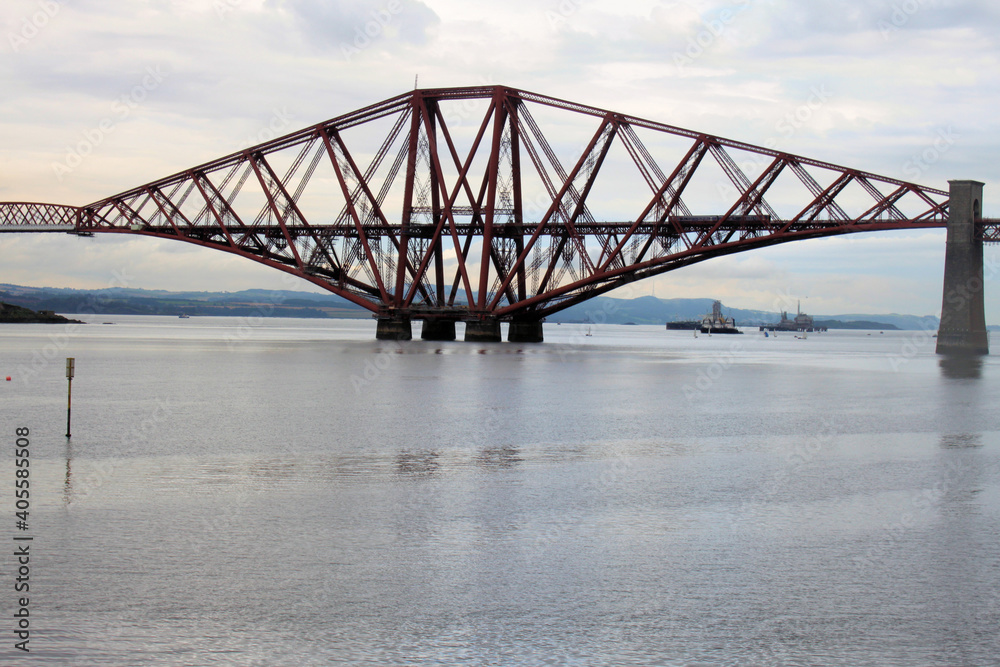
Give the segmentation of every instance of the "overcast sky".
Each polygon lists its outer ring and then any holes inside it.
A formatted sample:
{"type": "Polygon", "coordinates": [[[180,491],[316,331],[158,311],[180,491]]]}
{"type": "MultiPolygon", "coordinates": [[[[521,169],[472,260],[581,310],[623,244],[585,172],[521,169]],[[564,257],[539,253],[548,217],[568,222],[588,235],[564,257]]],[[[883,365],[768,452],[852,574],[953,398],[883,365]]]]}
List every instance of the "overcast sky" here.
{"type": "MultiPolygon", "coordinates": [[[[38,201],[83,205],[268,139],[405,92],[419,79],[421,87],[503,84],[807,156],[944,189],[951,178],[985,181],[985,215],[1000,218],[1000,6],[987,0],[687,1],[576,0],[477,2],[450,0],[6,0],[0,6],[0,201],[38,201]]],[[[640,283],[624,296],[713,297],[733,307],[771,309],[797,297],[811,314],[882,313],[940,314],[945,232],[861,235],[802,242],[712,260],[640,283]]],[[[64,287],[106,287],[124,274],[132,287],[181,290],[316,289],[253,262],[181,243],[133,237],[80,239],[62,235],[0,235],[0,283],[64,287]]],[[[1000,247],[987,246],[987,321],[1000,324],[1000,247]]]]}

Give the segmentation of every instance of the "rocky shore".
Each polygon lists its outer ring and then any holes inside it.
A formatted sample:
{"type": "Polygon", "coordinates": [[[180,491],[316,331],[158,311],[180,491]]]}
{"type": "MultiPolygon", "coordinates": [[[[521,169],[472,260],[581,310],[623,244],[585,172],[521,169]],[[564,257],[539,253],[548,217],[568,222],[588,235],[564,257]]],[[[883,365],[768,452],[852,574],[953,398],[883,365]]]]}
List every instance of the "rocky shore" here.
{"type": "Polygon", "coordinates": [[[50,311],[34,311],[27,308],[0,302],[0,323],[43,323],[47,324],[84,323],[80,321],[69,319],[50,311]]]}

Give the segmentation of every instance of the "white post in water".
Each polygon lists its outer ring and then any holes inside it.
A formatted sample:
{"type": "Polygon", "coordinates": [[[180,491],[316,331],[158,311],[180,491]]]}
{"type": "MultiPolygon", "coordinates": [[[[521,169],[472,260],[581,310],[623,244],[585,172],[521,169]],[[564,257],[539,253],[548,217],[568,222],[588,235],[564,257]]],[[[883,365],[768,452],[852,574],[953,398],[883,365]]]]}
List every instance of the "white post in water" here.
{"type": "Polygon", "coordinates": [[[75,372],[75,358],[67,358],[66,363],[66,375],[68,382],[68,396],[67,419],[67,430],[66,437],[71,438],[71,414],[72,382],[75,372]]]}

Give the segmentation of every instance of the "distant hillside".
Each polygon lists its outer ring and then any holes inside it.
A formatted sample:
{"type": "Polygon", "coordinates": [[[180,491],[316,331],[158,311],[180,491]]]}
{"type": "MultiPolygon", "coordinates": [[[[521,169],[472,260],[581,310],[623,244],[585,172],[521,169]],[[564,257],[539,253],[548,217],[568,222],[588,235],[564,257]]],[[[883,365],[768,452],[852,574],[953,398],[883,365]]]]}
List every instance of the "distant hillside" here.
{"type": "MultiPolygon", "coordinates": [[[[86,313],[176,316],[182,314],[196,316],[298,317],[307,318],[370,318],[370,312],[334,294],[255,289],[233,292],[177,292],[123,288],[96,290],[82,290],[59,288],[39,288],[0,284],[0,300],[35,310],[48,310],[65,314],[86,313]]],[[[651,295],[632,299],[597,297],[550,316],[547,321],[662,325],[669,321],[699,320],[712,309],[713,298],[660,299],[651,295]]],[[[903,330],[938,329],[938,317],[894,314],[877,315],[867,314],[818,315],[810,313],[818,321],[832,321],[824,326],[836,328],[903,330]]],[[[727,307],[724,303],[723,313],[734,318],[739,326],[754,326],[780,321],[780,313],[727,307]]]]}
{"type": "Polygon", "coordinates": [[[305,318],[355,318],[368,316],[368,311],[336,295],[294,291],[248,290],[230,293],[196,292],[170,292],[159,290],[112,288],[100,290],[83,290],[27,287],[0,284],[0,300],[36,310],[48,310],[69,314],[96,313],[111,314],[176,316],[182,314],[194,316],[300,317],[305,318]]]}
{"type": "Polygon", "coordinates": [[[864,320],[852,321],[828,320],[814,319],[814,326],[819,328],[838,329],[861,330],[899,330],[899,327],[889,323],[883,323],[864,320]]]}
{"type": "MultiPolygon", "coordinates": [[[[600,296],[555,314],[548,319],[555,322],[583,322],[606,323],[664,324],[669,321],[699,320],[712,309],[713,299],[661,299],[651,296],[627,300],[600,296]]],[[[937,329],[939,322],[938,317],[892,314],[839,314],[835,315],[813,315],[814,319],[830,322],[829,328],[904,330],[937,329]]],[[[780,321],[780,313],[766,311],[731,308],[723,304],[723,313],[728,317],[733,317],[739,326],[753,326],[780,321]]]]}

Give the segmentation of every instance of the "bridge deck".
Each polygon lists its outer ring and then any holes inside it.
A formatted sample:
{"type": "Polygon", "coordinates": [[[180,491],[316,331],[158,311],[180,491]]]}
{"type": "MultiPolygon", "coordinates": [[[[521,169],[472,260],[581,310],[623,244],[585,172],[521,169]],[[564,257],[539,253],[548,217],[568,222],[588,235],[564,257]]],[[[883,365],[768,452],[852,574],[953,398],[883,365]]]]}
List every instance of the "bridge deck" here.
{"type": "Polygon", "coordinates": [[[0,224],[0,233],[12,233],[27,232],[38,233],[55,232],[70,233],[78,231],[76,225],[70,224],[48,224],[4,225],[0,224]]]}
{"type": "MultiPolygon", "coordinates": [[[[80,209],[68,206],[34,205],[49,208],[30,212],[26,205],[0,203],[0,210],[16,207],[14,211],[0,217],[0,233],[145,232],[172,234],[175,230],[169,225],[146,225],[128,228],[95,226],[81,226],[69,221],[80,209]],[[58,215],[52,215],[52,209],[58,209],[58,215]],[[50,222],[45,217],[56,218],[50,222]]],[[[682,228],[692,230],[710,227],[718,223],[723,216],[709,215],[669,216],[663,223],[641,222],[634,231],[642,233],[658,232],[668,233],[678,225],[682,228]]],[[[316,233],[327,236],[356,237],[359,229],[353,223],[335,224],[285,225],[286,230],[294,235],[306,235],[316,233]]],[[[787,225],[789,221],[756,215],[744,216],[733,215],[724,220],[723,228],[746,230],[757,228],[762,230],[787,225]]],[[[573,225],[575,233],[584,236],[626,233],[635,222],[630,221],[578,222],[573,225]]],[[[497,225],[493,234],[501,236],[516,236],[534,231],[538,222],[526,221],[519,226],[511,224],[497,225]]],[[[983,241],[989,243],[1000,243],[1000,218],[983,218],[983,241]]],[[[362,224],[365,234],[392,235],[401,233],[399,224],[362,224]]],[[[804,226],[819,229],[842,226],[844,220],[816,219],[811,221],[802,220],[795,223],[798,229],[804,226]]],[[[434,224],[414,224],[408,227],[409,236],[418,238],[434,234],[434,224]]],[[[553,221],[543,225],[542,234],[560,234],[568,231],[565,223],[553,221]]],[[[461,234],[473,233],[482,227],[481,223],[455,223],[455,230],[461,234]]],[[[216,224],[187,227],[184,232],[202,232],[221,231],[216,224]]],[[[854,221],[859,232],[868,224],[891,223],[892,219],[871,219],[854,221]]],[[[283,230],[277,225],[252,226],[253,232],[266,234],[270,231],[280,234],[283,230]]],[[[939,218],[914,221],[925,227],[943,227],[947,223],[939,218]]]]}
{"type": "MultiPolygon", "coordinates": [[[[175,235],[173,228],[168,225],[145,225],[137,229],[89,227],[81,228],[74,224],[15,224],[0,221],[0,233],[76,233],[90,235],[95,232],[126,233],[151,233],[159,235],[175,235]]],[[[680,223],[687,231],[711,227],[719,220],[719,216],[690,216],[686,217],[671,217],[665,224],[641,223],[635,231],[648,234],[656,231],[663,236],[673,233],[673,222],[680,223]]],[[[354,225],[333,224],[327,225],[317,224],[308,226],[286,225],[286,231],[293,236],[315,234],[331,237],[358,237],[358,230],[354,225]]],[[[594,222],[574,224],[576,233],[582,236],[591,236],[626,233],[634,222],[594,222]]],[[[788,222],[781,220],[766,220],[755,217],[741,218],[734,216],[723,225],[722,230],[747,230],[755,228],[766,231],[771,227],[780,227],[788,222]]],[[[501,237],[515,237],[534,230],[538,223],[527,222],[519,226],[507,225],[496,228],[493,235],[501,237]]],[[[983,219],[983,241],[989,244],[1000,243],[1000,219],[983,219]]],[[[400,226],[375,224],[363,227],[365,233],[371,237],[400,234],[400,226]]],[[[434,232],[434,225],[415,225],[408,228],[408,235],[412,238],[431,237],[434,232]]],[[[199,236],[221,234],[221,229],[214,225],[189,227],[185,232],[199,236]]],[[[808,223],[799,223],[818,230],[841,226],[843,221],[815,220],[808,223]]],[[[567,228],[559,223],[547,223],[542,230],[542,234],[564,234],[567,228]]],[[[455,231],[463,235],[475,232],[481,225],[466,223],[455,225],[455,231]]],[[[253,230],[266,235],[270,232],[281,235],[282,231],[278,226],[261,226],[253,230]]],[[[928,220],[917,223],[924,227],[944,227],[946,222],[938,220],[928,220]]],[[[858,221],[857,231],[864,231],[868,225],[882,221],[858,221]]]]}

